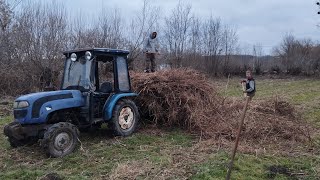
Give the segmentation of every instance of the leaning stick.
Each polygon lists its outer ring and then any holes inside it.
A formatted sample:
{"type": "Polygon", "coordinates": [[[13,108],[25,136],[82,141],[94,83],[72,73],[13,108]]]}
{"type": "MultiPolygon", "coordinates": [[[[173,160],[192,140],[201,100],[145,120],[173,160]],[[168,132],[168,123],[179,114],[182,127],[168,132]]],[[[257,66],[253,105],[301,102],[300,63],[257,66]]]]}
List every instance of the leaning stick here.
{"type": "MultiPolygon", "coordinates": [[[[233,168],[234,160],[238,145],[242,129],[244,122],[245,116],[249,102],[250,102],[250,96],[246,96],[248,95],[245,92],[246,100],[245,105],[243,109],[243,112],[241,116],[241,119],[238,130],[235,143],[231,159],[229,166],[229,168],[227,173],[226,180],[230,180],[232,168],[233,168]]],[[[243,88],[244,87],[243,84],[245,83],[242,83],[243,88]]]]}
{"type": "Polygon", "coordinates": [[[248,96],[247,95],[246,91],[245,93],[246,89],[246,84],[247,83],[243,82],[240,84],[242,85],[242,89],[244,93],[244,97],[248,96]]]}

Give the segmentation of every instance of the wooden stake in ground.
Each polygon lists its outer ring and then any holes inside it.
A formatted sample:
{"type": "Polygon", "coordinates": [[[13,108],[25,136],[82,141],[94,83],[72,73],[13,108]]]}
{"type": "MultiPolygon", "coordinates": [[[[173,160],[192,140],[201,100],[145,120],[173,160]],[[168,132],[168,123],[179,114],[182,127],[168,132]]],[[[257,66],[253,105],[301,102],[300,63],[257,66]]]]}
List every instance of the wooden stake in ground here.
{"type": "MultiPolygon", "coordinates": [[[[241,119],[238,130],[234,147],[232,154],[231,160],[229,164],[229,168],[227,173],[226,180],[230,180],[232,168],[233,168],[234,160],[238,145],[242,129],[244,122],[245,117],[248,105],[251,99],[251,97],[246,94],[248,93],[244,93],[246,98],[245,107],[244,105],[242,116],[241,114],[241,119]]],[[[245,90],[245,86],[244,84],[246,83],[242,83],[243,90],[245,90]]]]}
{"type": "Polygon", "coordinates": [[[245,92],[246,90],[246,84],[247,83],[243,82],[241,83],[244,96],[245,97],[247,97],[247,93],[245,92]]]}

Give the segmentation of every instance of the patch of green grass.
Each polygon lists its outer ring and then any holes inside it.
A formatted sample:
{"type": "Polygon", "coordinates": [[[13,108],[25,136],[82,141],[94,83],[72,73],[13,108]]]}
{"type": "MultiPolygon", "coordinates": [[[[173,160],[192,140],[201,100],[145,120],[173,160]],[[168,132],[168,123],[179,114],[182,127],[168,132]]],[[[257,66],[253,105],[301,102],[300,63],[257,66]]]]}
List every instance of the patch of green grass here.
{"type": "Polygon", "coordinates": [[[101,145],[93,145],[93,153],[97,155],[98,157],[103,158],[112,162],[120,162],[130,160],[138,160],[142,159],[153,160],[157,161],[159,160],[166,159],[160,153],[161,148],[165,148],[162,146],[170,145],[165,138],[161,138],[154,136],[150,136],[143,134],[136,134],[132,136],[124,139],[113,145],[110,145],[106,147],[102,147],[101,145]]]}
{"type": "Polygon", "coordinates": [[[40,170],[32,170],[23,168],[19,168],[11,171],[7,173],[0,173],[0,179],[4,179],[2,180],[9,179],[23,179],[27,180],[32,179],[37,179],[34,177],[40,177],[44,175],[44,172],[40,170]]]}
{"type": "Polygon", "coordinates": [[[0,117],[0,126],[3,126],[13,121],[13,117],[11,116],[7,116],[5,117],[0,117]]]}
{"type": "MultiPolygon", "coordinates": [[[[261,156],[257,156],[245,154],[238,154],[236,157],[234,167],[232,173],[231,179],[253,179],[251,180],[260,179],[315,179],[320,178],[319,174],[320,162],[320,157],[299,157],[297,158],[289,157],[261,156]]],[[[219,152],[210,157],[207,162],[194,166],[196,173],[191,179],[199,180],[206,179],[225,179],[227,171],[227,166],[229,162],[228,158],[228,154],[224,152],[219,152]]]]}
{"type": "Polygon", "coordinates": [[[315,126],[320,128],[320,107],[314,107],[316,108],[312,108],[308,110],[304,113],[304,117],[306,117],[308,121],[313,123],[314,126],[315,124],[315,126]]]}
{"type": "Polygon", "coordinates": [[[297,93],[297,94],[292,96],[292,100],[297,104],[301,104],[315,100],[315,98],[316,98],[320,97],[320,91],[319,89],[315,90],[311,89],[313,90],[310,90],[305,92],[297,93]]]}
{"type": "MultiPolygon", "coordinates": [[[[255,98],[259,98],[272,97],[277,95],[280,96],[285,96],[290,99],[295,95],[299,100],[299,96],[301,96],[301,102],[312,100],[314,96],[315,97],[319,96],[320,81],[307,79],[301,79],[297,80],[291,79],[262,79],[256,78],[256,90],[257,90],[255,98]]],[[[221,94],[226,94],[227,96],[238,97],[242,97],[242,88],[239,79],[230,79],[229,84],[227,90],[226,89],[227,80],[219,80],[217,84],[220,90],[219,90],[221,94]]]]}
{"type": "MultiPolygon", "coordinates": [[[[10,123],[12,121],[12,117],[10,116],[6,116],[8,117],[4,117],[0,118],[0,151],[2,147],[3,148],[9,148],[10,146],[5,137],[3,134],[3,129],[4,125],[10,123]]],[[[1,160],[0,163],[1,165],[1,160]]]]}
{"type": "Polygon", "coordinates": [[[192,142],[193,138],[188,134],[185,133],[180,130],[176,130],[171,132],[166,136],[167,140],[171,142],[171,144],[180,146],[184,147],[188,147],[192,146],[192,142]]]}
{"type": "Polygon", "coordinates": [[[222,179],[225,177],[227,170],[228,157],[227,153],[223,152],[219,152],[210,157],[208,161],[202,164],[196,165],[194,167],[195,172],[196,172],[192,177],[191,179],[199,180],[201,179],[205,180],[206,179],[222,179]]]}

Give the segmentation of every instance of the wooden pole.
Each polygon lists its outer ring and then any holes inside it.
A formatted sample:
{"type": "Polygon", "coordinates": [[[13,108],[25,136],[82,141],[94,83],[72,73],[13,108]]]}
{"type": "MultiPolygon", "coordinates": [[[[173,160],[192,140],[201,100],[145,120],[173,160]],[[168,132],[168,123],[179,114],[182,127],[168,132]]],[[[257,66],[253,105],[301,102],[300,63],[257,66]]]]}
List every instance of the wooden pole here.
{"type": "Polygon", "coordinates": [[[247,97],[247,93],[245,92],[246,88],[246,83],[244,82],[240,83],[242,84],[242,88],[244,96],[245,97],[247,97]]]}
{"type": "Polygon", "coordinates": [[[241,116],[241,120],[239,126],[236,139],[234,147],[232,154],[231,160],[229,164],[229,168],[227,173],[226,180],[230,180],[232,168],[233,168],[234,160],[238,145],[242,129],[244,122],[245,116],[249,102],[250,102],[251,97],[246,95],[246,100],[245,105],[243,109],[243,112],[241,116]]]}

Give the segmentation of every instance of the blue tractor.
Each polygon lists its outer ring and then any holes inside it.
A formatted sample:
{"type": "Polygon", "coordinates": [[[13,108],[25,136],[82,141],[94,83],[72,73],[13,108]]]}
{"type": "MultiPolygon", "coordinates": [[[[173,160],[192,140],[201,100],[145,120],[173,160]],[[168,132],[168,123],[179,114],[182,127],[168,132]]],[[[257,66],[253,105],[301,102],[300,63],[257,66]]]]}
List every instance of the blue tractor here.
{"type": "Polygon", "coordinates": [[[137,94],[132,92],[127,61],[128,51],[104,48],[91,48],[68,51],[64,52],[66,58],[62,81],[60,90],[28,94],[17,98],[14,103],[14,121],[4,127],[4,133],[7,137],[12,147],[16,147],[27,144],[31,142],[40,141],[41,146],[43,146],[47,154],[52,157],[60,157],[71,153],[77,148],[78,144],[79,130],[85,130],[94,127],[100,127],[102,123],[107,123],[113,131],[115,135],[124,136],[129,136],[135,131],[139,118],[139,112],[134,100],[137,94]],[[109,76],[102,76],[99,71],[109,72],[109,76]]]}

